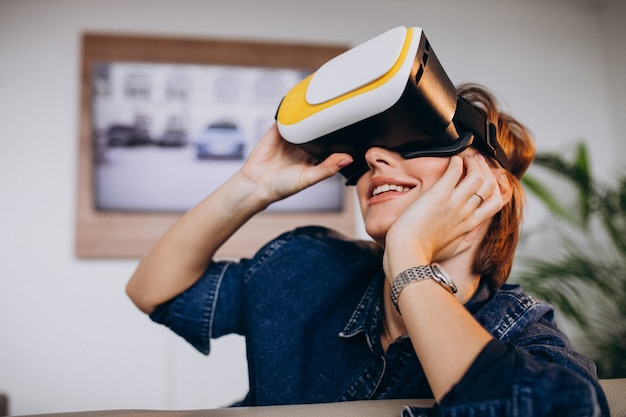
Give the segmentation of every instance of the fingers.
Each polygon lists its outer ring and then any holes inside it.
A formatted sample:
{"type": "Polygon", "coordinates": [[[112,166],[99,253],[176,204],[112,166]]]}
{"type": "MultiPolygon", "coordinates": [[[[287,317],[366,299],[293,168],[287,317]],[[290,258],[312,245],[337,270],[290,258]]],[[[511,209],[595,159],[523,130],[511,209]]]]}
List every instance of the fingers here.
{"type": "Polygon", "coordinates": [[[346,153],[336,153],[332,154],[321,163],[319,165],[333,171],[337,172],[341,169],[347,166],[353,162],[352,156],[346,153]]]}
{"type": "Polygon", "coordinates": [[[477,154],[475,155],[466,157],[464,161],[466,169],[466,175],[459,187],[460,198],[465,198],[467,205],[474,209],[474,216],[485,219],[492,216],[500,210],[503,204],[498,185],[494,173],[483,155],[477,154]]]}
{"type": "Polygon", "coordinates": [[[477,197],[478,199],[479,197],[480,204],[479,202],[479,207],[483,202],[484,204],[485,199],[482,195],[475,192],[473,195],[477,197]]]}
{"type": "Polygon", "coordinates": [[[464,171],[464,163],[462,158],[456,155],[451,157],[447,168],[442,176],[427,192],[431,197],[436,196],[439,198],[449,199],[457,186],[458,186],[462,178],[464,171]]]}
{"type": "Polygon", "coordinates": [[[319,164],[306,168],[305,174],[307,185],[311,185],[337,174],[341,169],[349,165],[353,162],[353,158],[348,153],[336,153],[332,154],[319,164]]]}

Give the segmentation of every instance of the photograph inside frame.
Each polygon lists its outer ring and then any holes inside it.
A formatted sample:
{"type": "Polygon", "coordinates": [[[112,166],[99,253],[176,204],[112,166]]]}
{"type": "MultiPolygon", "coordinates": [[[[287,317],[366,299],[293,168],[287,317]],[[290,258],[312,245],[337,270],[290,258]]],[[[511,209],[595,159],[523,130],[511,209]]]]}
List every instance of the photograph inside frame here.
{"type": "MultiPolygon", "coordinates": [[[[116,62],[99,62],[92,67],[92,110],[94,204],[97,211],[178,212],[187,211],[239,169],[258,140],[273,122],[277,107],[285,93],[309,73],[291,68],[270,68],[215,65],[170,64],[172,63],[116,62]]],[[[330,212],[342,210],[344,201],[343,178],[337,176],[271,206],[266,211],[283,212],[330,212]]]]}

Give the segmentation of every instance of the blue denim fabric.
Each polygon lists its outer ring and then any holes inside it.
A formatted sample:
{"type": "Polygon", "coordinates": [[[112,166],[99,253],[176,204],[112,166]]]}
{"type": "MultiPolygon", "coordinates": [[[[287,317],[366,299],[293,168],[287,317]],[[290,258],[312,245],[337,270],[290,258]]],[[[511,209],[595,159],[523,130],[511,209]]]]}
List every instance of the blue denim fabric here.
{"type": "MultiPolygon", "coordinates": [[[[265,246],[250,260],[213,262],[202,277],[188,290],[156,309],[151,315],[152,319],[169,327],[206,355],[210,350],[210,340],[231,333],[245,335],[246,341],[250,391],[238,406],[310,403],[389,398],[432,398],[431,390],[408,337],[399,338],[384,354],[380,342],[383,274],[381,268],[382,251],[374,243],[348,241],[325,228],[309,227],[286,233],[265,246]]],[[[484,285],[466,306],[483,326],[502,342],[514,346],[518,359],[509,396],[485,401],[455,401],[457,391],[470,382],[461,380],[432,411],[407,408],[402,412],[407,416],[430,415],[455,416],[537,416],[546,415],[589,416],[608,415],[606,401],[597,381],[594,363],[574,351],[564,335],[554,325],[550,306],[522,293],[518,286],[507,285],[491,294],[484,285]]]]}

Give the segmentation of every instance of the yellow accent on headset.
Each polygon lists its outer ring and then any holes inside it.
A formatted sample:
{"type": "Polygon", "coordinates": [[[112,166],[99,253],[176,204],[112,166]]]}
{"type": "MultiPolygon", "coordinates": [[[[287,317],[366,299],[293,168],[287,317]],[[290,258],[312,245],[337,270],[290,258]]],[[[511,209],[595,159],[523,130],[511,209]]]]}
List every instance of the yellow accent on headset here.
{"type": "Polygon", "coordinates": [[[387,73],[370,83],[364,86],[343,95],[322,103],[313,105],[309,104],[306,99],[306,92],[314,74],[310,75],[295,86],[287,93],[282,102],[278,111],[277,118],[278,122],[283,125],[289,125],[297,123],[316,113],[353,97],[375,89],[384,84],[396,74],[402,66],[407,56],[413,34],[413,28],[408,27],[404,44],[398,59],[387,73]]]}

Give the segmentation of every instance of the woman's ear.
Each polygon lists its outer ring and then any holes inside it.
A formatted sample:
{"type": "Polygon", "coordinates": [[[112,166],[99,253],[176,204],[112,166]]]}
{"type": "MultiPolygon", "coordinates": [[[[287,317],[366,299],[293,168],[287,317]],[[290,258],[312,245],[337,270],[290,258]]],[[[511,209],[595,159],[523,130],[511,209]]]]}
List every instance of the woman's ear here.
{"type": "Polygon", "coordinates": [[[500,193],[502,197],[503,204],[505,205],[509,203],[512,197],[513,189],[509,175],[503,168],[498,168],[498,172],[496,174],[497,181],[500,193]]]}

